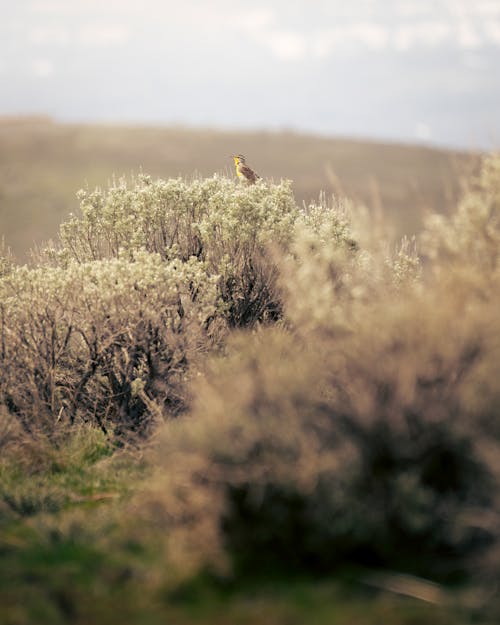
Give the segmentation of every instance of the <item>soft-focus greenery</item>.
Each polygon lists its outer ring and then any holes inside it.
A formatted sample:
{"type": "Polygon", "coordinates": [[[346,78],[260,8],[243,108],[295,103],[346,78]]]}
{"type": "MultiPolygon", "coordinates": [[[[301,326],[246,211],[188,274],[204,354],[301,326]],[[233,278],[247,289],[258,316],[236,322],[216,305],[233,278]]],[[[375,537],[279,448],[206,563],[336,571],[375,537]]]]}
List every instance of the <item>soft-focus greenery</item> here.
{"type": "Polygon", "coordinates": [[[500,615],[497,582],[500,577],[500,448],[498,367],[500,359],[500,157],[487,157],[453,214],[429,217],[420,243],[405,239],[395,248],[382,239],[376,224],[350,204],[324,198],[317,203],[299,207],[287,183],[247,186],[225,178],[156,180],[143,176],[80,196],[82,213],[62,225],[60,241],[38,253],[36,267],[18,267],[3,249],[0,278],[0,559],[0,623],[158,623],[162,622],[273,623],[496,623],[500,615]]]}
{"type": "Polygon", "coordinates": [[[369,573],[363,569],[349,569],[331,578],[262,575],[261,580],[215,579],[199,576],[179,586],[163,547],[164,529],[157,514],[150,514],[147,523],[133,502],[151,479],[152,467],[137,450],[113,450],[101,431],[82,426],[56,441],[26,438],[11,431],[8,449],[5,445],[5,424],[2,420],[3,452],[0,469],[0,624],[5,625],[57,625],[65,623],[111,625],[118,622],[132,625],[174,623],[277,625],[288,622],[304,625],[347,625],[354,622],[364,625],[382,622],[392,625],[465,625],[472,622],[491,625],[497,622],[494,615],[488,616],[484,609],[485,594],[480,587],[447,591],[433,583],[395,574],[369,573]]]}

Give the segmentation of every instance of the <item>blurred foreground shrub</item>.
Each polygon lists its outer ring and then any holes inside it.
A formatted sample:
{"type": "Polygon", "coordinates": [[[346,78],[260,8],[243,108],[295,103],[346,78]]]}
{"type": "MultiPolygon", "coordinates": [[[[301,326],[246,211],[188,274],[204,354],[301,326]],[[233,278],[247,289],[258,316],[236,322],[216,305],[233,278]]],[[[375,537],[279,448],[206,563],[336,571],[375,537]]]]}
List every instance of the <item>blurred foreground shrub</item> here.
{"type": "Polygon", "coordinates": [[[327,572],[346,562],[395,568],[437,578],[450,578],[473,570],[479,558],[487,555],[498,576],[498,520],[500,516],[500,386],[497,379],[500,361],[500,160],[486,160],[481,177],[451,217],[431,220],[424,238],[427,259],[423,278],[417,259],[405,243],[392,259],[362,251],[352,255],[332,237],[320,237],[316,225],[303,223],[281,268],[287,329],[273,328],[232,338],[225,360],[217,360],[196,389],[196,402],[190,418],[163,426],[158,447],[159,472],[151,492],[141,500],[143,513],[161,520],[168,529],[168,557],[189,572],[207,564],[260,573],[270,567],[327,572]]]}

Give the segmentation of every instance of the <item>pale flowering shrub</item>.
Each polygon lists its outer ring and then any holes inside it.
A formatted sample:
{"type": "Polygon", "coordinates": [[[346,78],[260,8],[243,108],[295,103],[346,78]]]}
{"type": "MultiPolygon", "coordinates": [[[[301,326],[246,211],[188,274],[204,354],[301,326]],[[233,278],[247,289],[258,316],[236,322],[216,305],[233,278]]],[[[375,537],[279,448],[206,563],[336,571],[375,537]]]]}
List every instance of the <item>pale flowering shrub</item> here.
{"type": "Polygon", "coordinates": [[[142,175],[129,187],[123,180],[106,191],[80,192],[81,214],[61,226],[59,247],[46,248],[35,268],[9,266],[0,283],[2,334],[2,365],[6,372],[0,383],[0,400],[28,430],[32,424],[50,427],[82,418],[96,423],[103,429],[146,431],[151,421],[186,410],[186,379],[195,372],[196,355],[220,343],[230,326],[247,326],[259,321],[271,321],[282,317],[282,293],[277,281],[282,257],[295,254],[295,242],[302,228],[307,230],[320,246],[351,249],[347,216],[336,206],[326,206],[325,198],[301,211],[297,208],[288,181],[275,186],[262,182],[248,187],[220,177],[188,182],[181,180],[154,181],[142,175]]]}
{"type": "Polygon", "coordinates": [[[205,265],[194,258],[185,262],[163,260],[160,255],[137,250],[129,260],[121,257],[80,263],[69,261],[65,267],[16,267],[0,281],[0,295],[2,319],[0,401],[19,418],[26,429],[45,425],[50,428],[61,422],[74,422],[78,417],[98,423],[102,429],[145,431],[149,423],[161,414],[176,414],[185,407],[184,383],[188,368],[198,352],[207,349],[209,326],[217,307],[216,278],[208,276],[205,265]]]}
{"type": "Polygon", "coordinates": [[[354,238],[348,210],[344,205],[337,203],[329,204],[322,198],[319,204],[309,206],[296,222],[293,238],[289,246],[289,254],[282,256],[280,266],[280,284],[285,301],[285,318],[299,333],[322,327],[329,332],[350,332],[358,314],[366,317],[367,306],[387,297],[405,297],[405,292],[419,285],[422,272],[416,242],[405,237],[392,251],[386,243],[378,242],[374,249],[362,248],[354,238]]]}
{"type": "Polygon", "coordinates": [[[224,304],[224,312],[229,324],[235,326],[250,325],[256,321],[276,319],[280,312],[279,296],[274,292],[277,272],[276,266],[266,253],[269,244],[281,245],[290,240],[293,225],[299,213],[289,181],[273,184],[243,185],[222,177],[186,181],[181,179],[155,180],[142,174],[129,185],[123,179],[106,191],[79,191],[81,215],[72,217],[60,227],[60,247],[45,250],[45,259],[63,266],[71,260],[79,262],[109,258],[128,258],[135,250],[142,249],[159,254],[165,260],[179,259],[184,262],[193,256],[205,262],[209,274],[219,276],[219,288],[224,304]]]}
{"type": "Polygon", "coordinates": [[[429,260],[433,261],[432,268],[437,277],[450,283],[457,278],[459,283],[463,284],[467,281],[469,288],[477,292],[488,292],[493,288],[497,288],[500,277],[500,155],[491,155],[484,159],[478,176],[473,180],[458,206],[457,212],[449,216],[433,215],[427,220],[426,228],[424,232],[422,250],[429,260]]]}
{"type": "Polygon", "coordinates": [[[353,207],[346,201],[333,197],[329,201],[325,194],[321,193],[318,202],[312,202],[305,206],[300,215],[296,223],[296,228],[300,231],[307,231],[313,235],[317,246],[334,245],[355,249],[357,248],[357,244],[352,238],[350,218],[350,211],[353,207]]]}

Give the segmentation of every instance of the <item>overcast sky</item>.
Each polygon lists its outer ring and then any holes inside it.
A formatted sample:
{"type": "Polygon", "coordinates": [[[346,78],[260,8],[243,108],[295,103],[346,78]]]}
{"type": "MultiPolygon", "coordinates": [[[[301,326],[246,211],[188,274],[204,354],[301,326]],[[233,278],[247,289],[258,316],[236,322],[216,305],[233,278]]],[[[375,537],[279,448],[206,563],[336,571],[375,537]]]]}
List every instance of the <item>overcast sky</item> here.
{"type": "Polygon", "coordinates": [[[352,136],[426,142],[465,147],[500,147],[500,0],[267,0],[72,0],[18,0],[3,7],[0,25],[0,114],[45,113],[62,120],[164,123],[225,127],[284,128],[352,136]]]}

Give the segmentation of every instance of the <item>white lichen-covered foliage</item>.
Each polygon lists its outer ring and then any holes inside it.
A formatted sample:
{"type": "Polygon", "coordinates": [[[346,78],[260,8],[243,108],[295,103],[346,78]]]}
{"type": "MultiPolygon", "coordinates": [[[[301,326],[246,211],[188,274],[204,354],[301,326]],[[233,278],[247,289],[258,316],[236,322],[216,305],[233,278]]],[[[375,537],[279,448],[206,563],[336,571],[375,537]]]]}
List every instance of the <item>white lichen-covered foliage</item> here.
{"type": "Polygon", "coordinates": [[[207,322],[215,313],[217,300],[215,278],[207,275],[204,264],[192,259],[185,262],[162,260],[159,255],[138,251],[130,257],[82,262],[69,261],[65,267],[16,267],[0,281],[0,306],[2,318],[2,378],[0,392],[2,399],[21,419],[26,428],[35,427],[38,421],[54,422],[54,418],[72,421],[78,416],[99,423],[105,430],[109,422],[119,428],[145,429],[148,419],[146,414],[165,409],[175,412],[182,404],[181,388],[188,364],[200,349],[205,349],[207,322]],[[33,413],[37,414],[37,421],[32,421],[33,413]]]}
{"type": "MultiPolygon", "coordinates": [[[[136,250],[141,249],[160,254],[161,258],[185,260],[193,256],[204,261],[210,274],[219,276],[219,292],[229,326],[249,326],[258,321],[274,321],[281,316],[281,302],[276,287],[278,271],[276,260],[270,256],[269,250],[288,250],[300,231],[311,232],[317,243],[327,249],[352,246],[352,237],[345,207],[337,202],[329,204],[324,196],[304,209],[297,207],[289,180],[274,185],[261,181],[255,185],[243,185],[219,176],[189,181],[180,179],[152,180],[149,176],[141,175],[129,185],[124,179],[106,191],[79,192],[81,215],[73,217],[60,227],[60,247],[46,250],[46,258],[62,267],[71,260],[78,262],[108,258],[127,258],[136,250]]],[[[403,279],[411,265],[392,265],[392,260],[388,263],[395,272],[395,279],[403,279]]],[[[402,261],[411,258],[414,263],[416,256],[404,253],[397,258],[402,261]]]]}
{"type": "Polygon", "coordinates": [[[73,217],[60,228],[60,247],[46,250],[45,255],[51,262],[64,266],[71,260],[78,262],[108,258],[129,258],[130,254],[140,249],[159,254],[165,260],[177,259],[181,261],[194,257],[205,262],[210,275],[219,275],[219,291],[226,310],[226,318],[231,326],[250,325],[258,320],[275,319],[279,314],[279,303],[274,292],[276,276],[276,265],[264,257],[269,244],[285,244],[292,237],[293,225],[299,213],[289,181],[274,185],[262,183],[251,186],[236,184],[231,180],[217,176],[189,181],[180,179],[156,180],[142,174],[129,185],[123,180],[106,191],[79,192],[81,215],[73,217]]]}
{"type": "Polygon", "coordinates": [[[186,380],[193,373],[197,355],[220,343],[229,327],[249,327],[282,319],[305,325],[322,316],[329,319],[338,313],[337,290],[359,296],[375,267],[391,282],[405,283],[400,257],[382,266],[368,251],[360,252],[352,239],[347,210],[338,202],[328,203],[324,197],[304,209],[296,205],[290,183],[242,185],[225,178],[155,180],[143,175],[128,184],[123,180],[105,191],[79,192],[81,215],[72,217],[60,227],[60,242],[41,253],[37,268],[17,267],[6,258],[0,279],[2,366],[5,373],[0,384],[0,401],[29,428],[34,420],[53,424],[81,417],[107,427],[142,430],[157,416],[176,414],[187,407],[186,380]],[[284,296],[288,301],[286,315],[283,310],[284,296]],[[295,294],[285,295],[291,284],[295,294]]]}
{"type": "Polygon", "coordinates": [[[105,258],[127,256],[132,250],[143,249],[160,254],[164,259],[202,257],[215,267],[228,258],[232,259],[269,241],[284,240],[290,237],[292,225],[297,215],[297,209],[289,180],[276,185],[259,184],[250,186],[239,185],[228,179],[216,176],[212,178],[187,181],[182,179],[154,180],[142,174],[128,186],[125,178],[107,191],[79,192],[81,215],[73,217],[60,228],[61,247],[52,254],[60,264],[72,259],[80,262],[105,258]]]}

